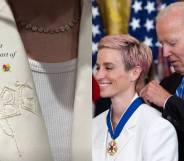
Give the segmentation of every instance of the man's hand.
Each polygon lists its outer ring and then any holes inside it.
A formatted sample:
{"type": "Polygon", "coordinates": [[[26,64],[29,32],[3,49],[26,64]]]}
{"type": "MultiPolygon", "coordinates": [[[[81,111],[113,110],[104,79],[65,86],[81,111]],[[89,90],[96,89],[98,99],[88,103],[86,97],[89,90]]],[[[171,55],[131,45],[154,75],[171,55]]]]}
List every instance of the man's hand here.
{"type": "Polygon", "coordinates": [[[161,86],[155,81],[152,81],[146,85],[140,92],[141,93],[139,93],[142,98],[143,98],[146,103],[152,103],[158,106],[163,107],[165,102],[171,95],[170,93],[169,93],[161,86]]]}

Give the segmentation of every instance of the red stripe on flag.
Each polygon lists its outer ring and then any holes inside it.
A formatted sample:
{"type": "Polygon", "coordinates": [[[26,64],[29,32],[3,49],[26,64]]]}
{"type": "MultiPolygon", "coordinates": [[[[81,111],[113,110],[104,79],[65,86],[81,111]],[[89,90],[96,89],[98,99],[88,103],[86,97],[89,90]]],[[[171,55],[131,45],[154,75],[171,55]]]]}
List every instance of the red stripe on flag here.
{"type": "Polygon", "coordinates": [[[99,87],[95,79],[94,80],[94,76],[92,76],[92,95],[93,103],[95,104],[97,100],[98,100],[100,96],[100,92],[99,87]]]}

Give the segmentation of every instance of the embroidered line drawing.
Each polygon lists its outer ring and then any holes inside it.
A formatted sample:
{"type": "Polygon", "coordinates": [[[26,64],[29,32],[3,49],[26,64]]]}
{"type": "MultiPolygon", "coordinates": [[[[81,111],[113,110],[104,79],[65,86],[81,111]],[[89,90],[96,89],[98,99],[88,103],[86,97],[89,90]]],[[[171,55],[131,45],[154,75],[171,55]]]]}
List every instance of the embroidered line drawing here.
{"type": "Polygon", "coordinates": [[[37,106],[37,102],[34,96],[34,92],[33,88],[29,85],[25,83],[21,83],[17,81],[14,86],[13,88],[7,86],[1,89],[0,90],[0,127],[4,133],[6,135],[10,137],[14,140],[17,151],[18,152],[18,156],[21,157],[22,155],[15,136],[15,133],[9,121],[10,118],[15,117],[22,115],[23,110],[25,110],[32,113],[33,114],[38,116],[39,114],[37,106]]]}

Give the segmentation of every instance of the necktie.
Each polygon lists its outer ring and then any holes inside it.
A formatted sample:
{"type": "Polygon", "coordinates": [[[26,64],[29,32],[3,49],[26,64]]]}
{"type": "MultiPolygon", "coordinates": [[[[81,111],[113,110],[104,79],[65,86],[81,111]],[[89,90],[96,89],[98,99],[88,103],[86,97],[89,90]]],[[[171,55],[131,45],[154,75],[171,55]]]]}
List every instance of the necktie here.
{"type": "Polygon", "coordinates": [[[176,90],[176,95],[181,98],[184,99],[184,77],[183,77],[181,82],[177,89],[176,90]]]}

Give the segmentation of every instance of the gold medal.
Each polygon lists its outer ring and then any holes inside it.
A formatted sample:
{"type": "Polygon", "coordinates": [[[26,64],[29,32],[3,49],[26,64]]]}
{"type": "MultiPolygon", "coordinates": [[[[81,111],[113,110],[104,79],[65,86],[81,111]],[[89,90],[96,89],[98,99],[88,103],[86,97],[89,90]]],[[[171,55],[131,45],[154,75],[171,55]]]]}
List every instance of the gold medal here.
{"type": "Polygon", "coordinates": [[[112,156],[116,153],[118,149],[117,144],[115,141],[116,140],[111,140],[113,141],[109,142],[107,149],[107,153],[112,156]]]}

